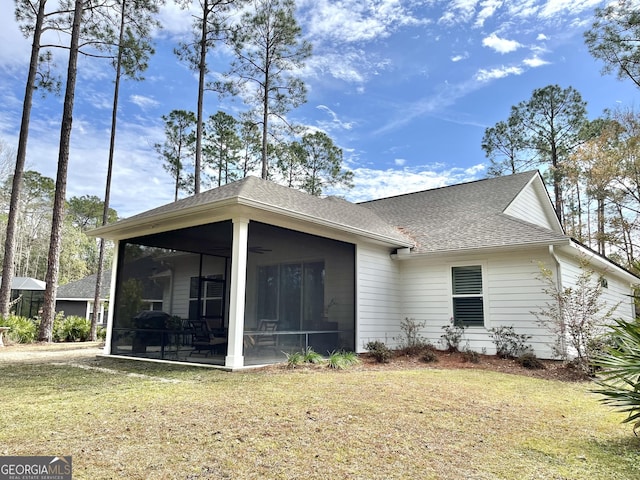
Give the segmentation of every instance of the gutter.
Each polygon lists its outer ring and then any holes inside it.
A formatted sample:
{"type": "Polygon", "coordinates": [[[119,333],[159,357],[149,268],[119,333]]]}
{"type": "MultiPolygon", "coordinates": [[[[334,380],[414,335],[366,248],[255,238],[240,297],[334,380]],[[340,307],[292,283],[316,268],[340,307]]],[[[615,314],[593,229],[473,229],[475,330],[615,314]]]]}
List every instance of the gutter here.
{"type": "Polygon", "coordinates": [[[395,253],[391,254],[391,258],[397,260],[403,260],[430,257],[440,257],[448,255],[473,254],[503,253],[510,251],[516,251],[534,248],[553,248],[553,245],[563,246],[569,244],[565,242],[560,242],[550,245],[548,241],[543,242],[508,245],[501,245],[444,250],[440,250],[427,252],[417,253],[412,252],[410,248],[398,248],[395,253]]]}

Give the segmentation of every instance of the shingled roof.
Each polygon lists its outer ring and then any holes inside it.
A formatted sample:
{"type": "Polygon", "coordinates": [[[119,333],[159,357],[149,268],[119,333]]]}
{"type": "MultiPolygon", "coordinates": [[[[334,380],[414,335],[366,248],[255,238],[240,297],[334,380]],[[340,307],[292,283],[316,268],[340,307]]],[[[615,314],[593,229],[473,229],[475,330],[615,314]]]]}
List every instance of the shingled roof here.
{"type": "Polygon", "coordinates": [[[417,242],[412,252],[419,253],[436,252],[522,245],[567,243],[570,237],[554,231],[503,213],[517,196],[538,173],[533,171],[524,173],[487,179],[408,194],[360,203],[361,206],[371,209],[388,222],[411,236],[417,242]]]}
{"type": "MultiPolygon", "coordinates": [[[[96,274],[92,274],[83,278],[58,287],[56,296],[57,300],[94,300],[96,281],[96,274]]],[[[101,286],[101,298],[108,298],[111,280],[111,270],[104,270],[103,272],[101,286]]]]}
{"type": "Polygon", "coordinates": [[[375,211],[334,197],[322,198],[310,195],[304,192],[252,176],[248,176],[241,180],[147,211],[110,225],[96,229],[90,234],[107,238],[117,238],[118,232],[133,226],[179,218],[183,218],[187,215],[238,205],[246,206],[269,213],[273,213],[351,232],[361,235],[375,237],[400,246],[412,246],[412,240],[386,221],[379,217],[375,211]]]}

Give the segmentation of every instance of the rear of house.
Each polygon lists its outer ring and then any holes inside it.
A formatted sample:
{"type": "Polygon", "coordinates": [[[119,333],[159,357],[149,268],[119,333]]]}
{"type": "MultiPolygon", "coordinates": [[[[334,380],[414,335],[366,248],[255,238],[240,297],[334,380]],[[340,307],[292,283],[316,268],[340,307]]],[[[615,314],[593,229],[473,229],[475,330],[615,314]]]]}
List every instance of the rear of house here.
{"type": "Polygon", "coordinates": [[[455,323],[466,327],[464,341],[472,350],[494,352],[490,329],[508,325],[530,337],[537,356],[552,357],[553,334],[539,324],[534,313],[548,302],[539,279],[541,264],[549,268],[560,285],[570,286],[579,273],[580,262],[586,258],[608,285],[603,298],[618,306],[617,317],[634,318],[632,289],[638,278],[573,241],[563,233],[538,172],[506,176],[356,204],[333,198],[317,198],[252,176],[96,230],[96,234],[116,241],[117,251],[110,298],[114,299],[110,315],[106,352],[115,355],[205,363],[233,368],[283,361],[285,353],[311,347],[322,353],[343,349],[361,352],[368,341],[380,340],[393,347],[402,335],[400,324],[405,317],[425,324],[422,336],[437,344],[445,326],[455,323]]]}

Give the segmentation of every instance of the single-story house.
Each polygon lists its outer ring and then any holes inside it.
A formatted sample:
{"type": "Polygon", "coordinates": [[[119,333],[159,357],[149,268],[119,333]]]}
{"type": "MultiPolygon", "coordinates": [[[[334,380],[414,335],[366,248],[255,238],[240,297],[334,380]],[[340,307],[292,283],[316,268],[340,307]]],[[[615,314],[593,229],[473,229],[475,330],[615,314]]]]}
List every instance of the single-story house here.
{"type": "MultiPolygon", "coordinates": [[[[91,274],[81,279],[59,286],[57,290],[55,308],[56,312],[63,312],[67,316],[79,316],[91,320],[93,316],[93,307],[95,298],[96,274],[91,274]]],[[[106,324],[106,319],[105,310],[108,306],[107,298],[109,294],[111,278],[112,277],[111,270],[105,269],[102,276],[99,307],[98,314],[98,324],[106,324]]]]}
{"type": "Polygon", "coordinates": [[[30,318],[38,316],[44,300],[44,294],[46,287],[46,282],[30,277],[16,277],[12,277],[11,294],[10,298],[12,303],[11,310],[15,315],[30,318]]]}
{"type": "Polygon", "coordinates": [[[539,172],[534,171],[406,194],[355,204],[336,197],[320,198],[252,176],[93,230],[93,234],[115,241],[116,248],[105,354],[217,364],[232,369],[284,360],[284,353],[310,347],[322,353],[343,349],[361,352],[368,341],[379,340],[393,347],[402,335],[401,324],[406,317],[425,324],[420,334],[437,344],[444,326],[454,323],[466,326],[464,340],[473,350],[495,352],[489,329],[512,325],[517,333],[531,336],[530,343],[538,357],[551,358],[554,335],[540,324],[533,313],[549,301],[539,277],[541,263],[551,270],[559,285],[572,286],[580,272],[580,262],[585,258],[607,285],[602,298],[611,305],[617,304],[616,317],[634,319],[633,287],[640,279],[571,239],[563,232],[539,172]],[[158,287],[161,315],[143,311],[143,288],[133,266],[142,258],[149,258],[155,266],[146,279],[158,287]]]}
{"type": "MultiPolygon", "coordinates": [[[[63,312],[67,316],[73,315],[83,317],[90,320],[93,315],[93,307],[95,299],[96,273],[58,287],[56,298],[56,312],[63,312]]],[[[152,258],[144,256],[129,264],[127,272],[128,277],[137,279],[142,286],[142,293],[140,309],[147,310],[162,310],[162,288],[158,286],[153,276],[157,272],[158,266],[152,258]]],[[[102,275],[100,297],[98,324],[104,325],[107,321],[109,305],[108,299],[111,288],[112,273],[111,269],[104,269],[102,275]]]]}

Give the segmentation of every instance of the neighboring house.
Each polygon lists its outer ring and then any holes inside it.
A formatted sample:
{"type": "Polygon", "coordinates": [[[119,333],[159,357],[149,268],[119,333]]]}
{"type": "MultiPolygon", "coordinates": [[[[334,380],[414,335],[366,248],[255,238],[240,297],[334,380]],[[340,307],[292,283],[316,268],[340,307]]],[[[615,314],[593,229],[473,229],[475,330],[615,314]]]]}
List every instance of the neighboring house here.
{"type": "MultiPolygon", "coordinates": [[[[65,316],[79,316],[90,320],[93,316],[93,307],[95,298],[96,274],[92,274],[81,279],[58,287],[56,295],[56,303],[55,308],[56,312],[64,312],[65,316]]],[[[105,308],[109,308],[107,300],[110,290],[111,274],[111,270],[105,270],[102,275],[100,299],[98,314],[98,324],[106,324],[105,308]]]]}
{"type": "Polygon", "coordinates": [[[36,317],[40,312],[44,299],[44,292],[46,288],[46,283],[38,279],[27,277],[13,277],[11,288],[11,311],[16,315],[31,318],[36,317]]]}
{"type": "Polygon", "coordinates": [[[552,270],[559,285],[571,286],[579,274],[583,257],[606,283],[603,299],[617,307],[616,317],[634,319],[633,287],[640,279],[564,235],[539,172],[527,172],[355,204],[334,197],[319,198],[252,176],[97,229],[92,234],[116,241],[115,277],[110,295],[113,300],[106,346],[107,354],[218,364],[231,369],[283,360],[285,352],[311,347],[323,353],[344,349],[362,352],[367,341],[380,340],[393,347],[402,335],[401,322],[407,317],[426,324],[421,334],[433,343],[439,342],[443,327],[455,322],[466,326],[464,341],[474,350],[495,352],[489,329],[512,325],[517,333],[528,334],[537,356],[550,358],[555,337],[539,324],[534,314],[549,301],[538,278],[541,264],[552,270]],[[146,317],[142,312],[144,294],[131,266],[147,257],[157,266],[146,278],[161,291],[163,316],[146,317]],[[208,326],[210,346],[193,333],[208,326]]]}
{"type": "MultiPolygon", "coordinates": [[[[65,316],[79,316],[90,320],[93,316],[93,307],[95,298],[96,274],[92,274],[81,279],[58,287],[56,298],[56,312],[64,312],[65,316]]],[[[142,288],[140,309],[147,310],[162,310],[162,296],[163,288],[158,286],[158,282],[152,278],[158,267],[152,258],[144,256],[128,266],[126,273],[129,278],[138,280],[142,288]]],[[[105,269],[102,275],[98,324],[106,324],[109,305],[108,299],[111,286],[112,273],[111,269],[105,269]]]]}

